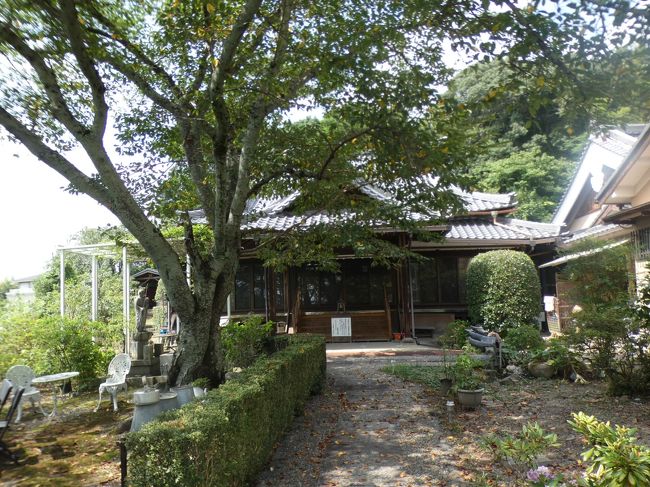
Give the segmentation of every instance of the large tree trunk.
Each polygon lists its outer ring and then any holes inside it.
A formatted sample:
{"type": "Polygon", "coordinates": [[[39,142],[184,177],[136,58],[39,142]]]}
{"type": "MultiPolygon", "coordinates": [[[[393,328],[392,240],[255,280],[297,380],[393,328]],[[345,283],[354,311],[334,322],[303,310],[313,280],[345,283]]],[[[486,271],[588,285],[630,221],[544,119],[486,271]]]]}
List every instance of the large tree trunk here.
{"type": "Polygon", "coordinates": [[[187,384],[200,377],[207,377],[214,386],[223,382],[225,366],[223,348],[221,342],[221,335],[220,318],[228,296],[232,290],[232,284],[237,261],[227,263],[222,268],[222,272],[215,280],[209,272],[204,274],[199,271],[194,273],[194,297],[195,305],[192,313],[182,310],[178,310],[181,321],[178,349],[169,377],[169,383],[177,385],[187,384]]]}

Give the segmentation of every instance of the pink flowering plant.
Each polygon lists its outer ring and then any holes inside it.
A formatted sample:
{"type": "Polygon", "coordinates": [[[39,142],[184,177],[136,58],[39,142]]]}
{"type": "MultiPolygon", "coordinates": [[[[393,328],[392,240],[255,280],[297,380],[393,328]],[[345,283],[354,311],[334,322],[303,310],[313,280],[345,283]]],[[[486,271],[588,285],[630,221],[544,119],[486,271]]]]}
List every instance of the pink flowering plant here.
{"type": "Polygon", "coordinates": [[[556,475],[552,473],[551,469],[545,466],[539,466],[539,467],[529,470],[526,475],[527,485],[535,487],[562,487],[567,485],[564,481],[563,476],[560,474],[556,475]]]}

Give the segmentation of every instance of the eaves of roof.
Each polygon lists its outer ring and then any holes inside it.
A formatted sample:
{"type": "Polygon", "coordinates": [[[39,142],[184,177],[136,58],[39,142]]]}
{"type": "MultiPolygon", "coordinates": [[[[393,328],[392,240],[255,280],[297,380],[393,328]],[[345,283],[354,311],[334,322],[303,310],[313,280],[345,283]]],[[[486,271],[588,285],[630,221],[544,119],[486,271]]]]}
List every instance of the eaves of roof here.
{"type": "Polygon", "coordinates": [[[607,198],[611,195],[617,186],[627,173],[638,157],[647,149],[650,144],[650,124],[648,124],[643,131],[637,140],[637,142],[629,152],[622,163],[618,168],[606,182],[598,193],[595,198],[596,202],[601,203],[605,203],[607,198]]]}

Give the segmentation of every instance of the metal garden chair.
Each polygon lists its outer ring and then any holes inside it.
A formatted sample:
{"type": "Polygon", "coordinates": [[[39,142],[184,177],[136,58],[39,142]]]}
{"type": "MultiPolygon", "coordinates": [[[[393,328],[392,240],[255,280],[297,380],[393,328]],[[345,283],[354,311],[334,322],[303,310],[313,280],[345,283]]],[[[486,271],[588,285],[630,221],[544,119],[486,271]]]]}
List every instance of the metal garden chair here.
{"type": "Polygon", "coordinates": [[[12,385],[10,381],[4,378],[0,386],[0,412],[1,412],[7,400],[12,389],[12,385]]]}
{"type": "Polygon", "coordinates": [[[11,421],[15,412],[18,408],[23,398],[24,388],[18,388],[14,394],[12,402],[4,421],[0,421],[0,454],[4,455],[11,459],[16,464],[18,464],[18,457],[10,450],[8,446],[3,440],[4,435],[9,428],[11,421]]]}
{"type": "Polygon", "coordinates": [[[127,391],[126,377],[131,368],[131,360],[128,354],[121,353],[115,356],[111,361],[108,367],[108,373],[107,380],[99,385],[99,399],[95,411],[98,411],[101,401],[103,392],[107,391],[111,394],[113,401],[113,407],[114,411],[118,411],[117,400],[117,395],[120,390],[127,391]]]}
{"type": "Polygon", "coordinates": [[[24,392],[22,396],[22,400],[18,406],[18,410],[16,419],[16,423],[20,422],[22,415],[23,402],[28,399],[31,402],[32,408],[35,408],[37,403],[40,411],[43,415],[46,415],[41,405],[41,395],[39,390],[35,387],[31,385],[31,383],[35,376],[31,368],[25,365],[15,365],[8,370],[5,377],[11,382],[14,389],[23,388],[24,392]]]}

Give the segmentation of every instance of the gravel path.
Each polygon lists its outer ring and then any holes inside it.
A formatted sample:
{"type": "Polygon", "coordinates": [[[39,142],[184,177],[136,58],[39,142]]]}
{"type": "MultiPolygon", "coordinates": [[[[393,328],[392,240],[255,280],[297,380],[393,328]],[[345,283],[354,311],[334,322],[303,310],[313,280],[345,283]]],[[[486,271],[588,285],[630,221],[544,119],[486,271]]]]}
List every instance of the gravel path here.
{"type": "Polygon", "coordinates": [[[438,420],[431,412],[436,398],[419,385],[402,381],[379,370],[387,363],[369,358],[365,360],[348,361],[339,358],[328,361],[328,383],[324,393],[309,402],[304,415],[296,419],[291,430],[279,445],[266,470],[258,478],[257,487],[278,486],[296,487],[373,486],[465,486],[454,466],[456,458],[452,448],[446,441],[438,420]]]}

